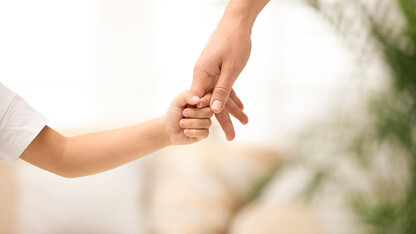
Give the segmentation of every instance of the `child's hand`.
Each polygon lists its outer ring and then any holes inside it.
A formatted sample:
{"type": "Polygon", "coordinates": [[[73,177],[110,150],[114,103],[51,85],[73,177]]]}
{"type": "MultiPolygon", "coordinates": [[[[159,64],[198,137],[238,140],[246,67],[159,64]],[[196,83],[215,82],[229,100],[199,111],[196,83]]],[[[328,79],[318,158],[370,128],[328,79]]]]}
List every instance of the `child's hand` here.
{"type": "Polygon", "coordinates": [[[185,91],[175,98],[171,104],[165,116],[166,129],[170,145],[180,145],[193,143],[205,138],[209,135],[209,128],[211,125],[211,118],[213,114],[210,108],[208,107],[211,94],[208,94],[201,99],[193,94],[191,91],[185,91]],[[195,107],[199,104],[206,107],[200,108],[195,107]]]}

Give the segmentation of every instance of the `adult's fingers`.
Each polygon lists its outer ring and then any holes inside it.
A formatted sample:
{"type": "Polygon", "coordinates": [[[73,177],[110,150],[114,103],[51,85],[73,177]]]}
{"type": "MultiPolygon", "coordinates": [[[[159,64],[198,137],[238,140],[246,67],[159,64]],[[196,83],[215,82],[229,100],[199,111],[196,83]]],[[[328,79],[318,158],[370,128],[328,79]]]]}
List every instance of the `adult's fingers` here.
{"type": "Polygon", "coordinates": [[[241,100],[240,100],[236,94],[237,93],[233,90],[235,89],[232,89],[230,95],[230,99],[231,99],[236,103],[239,108],[243,110],[244,109],[244,105],[241,100]]]}
{"type": "Polygon", "coordinates": [[[215,114],[216,117],[226,136],[226,138],[228,141],[232,141],[235,137],[235,133],[233,125],[228,112],[225,108],[223,111],[217,114],[215,114]]]}
{"type": "MultiPolygon", "coordinates": [[[[248,123],[248,119],[247,115],[243,112],[241,100],[239,103],[238,101],[236,102],[230,95],[230,97],[227,102],[226,105],[228,112],[241,122],[244,125],[248,123]]],[[[209,105],[209,101],[205,98],[210,96],[208,95],[207,95],[203,97],[198,105],[198,108],[205,108],[209,105]]],[[[185,115],[183,115],[186,117],[189,117],[185,115]]],[[[236,96],[235,97],[239,100],[236,96]]],[[[235,96],[235,91],[234,94],[235,96]]],[[[188,116],[191,117],[193,116],[188,116]]]]}
{"type": "Polygon", "coordinates": [[[223,110],[231,92],[232,87],[234,83],[236,76],[224,66],[221,71],[221,73],[218,81],[214,89],[213,94],[211,100],[211,108],[214,113],[219,113],[223,110]]]}
{"type": "Polygon", "coordinates": [[[237,119],[244,125],[248,123],[248,117],[238,105],[230,98],[227,103],[226,106],[229,113],[237,119]]]}
{"type": "MultiPolygon", "coordinates": [[[[230,95],[227,104],[228,106],[228,103],[230,100],[237,105],[237,107],[241,109],[242,110],[244,109],[244,105],[240,99],[238,97],[233,89],[232,89],[230,93],[230,95]]],[[[209,99],[211,98],[212,94],[209,93],[200,99],[200,103],[198,104],[198,108],[200,108],[204,107],[209,106],[209,99]]]]}
{"type": "Polygon", "coordinates": [[[214,77],[212,76],[201,68],[200,62],[197,62],[197,63],[194,68],[193,74],[193,78],[191,86],[191,91],[192,91],[199,97],[201,97],[206,94],[209,90],[213,89],[213,82],[212,82],[214,77]]]}

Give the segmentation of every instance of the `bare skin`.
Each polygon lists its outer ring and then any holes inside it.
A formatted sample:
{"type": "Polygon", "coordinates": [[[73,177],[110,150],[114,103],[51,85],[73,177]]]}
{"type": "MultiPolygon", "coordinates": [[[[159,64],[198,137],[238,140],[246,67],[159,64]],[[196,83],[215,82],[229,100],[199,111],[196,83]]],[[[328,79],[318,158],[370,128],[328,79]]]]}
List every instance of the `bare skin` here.
{"type": "Polygon", "coordinates": [[[200,108],[188,107],[189,105],[194,106],[200,104],[206,106],[211,95],[209,94],[202,100],[189,91],[185,91],[173,100],[166,114],[158,118],[132,126],[118,129],[92,133],[70,137],[66,137],[54,130],[48,126],[45,127],[23,153],[20,158],[36,166],[64,177],[79,177],[98,173],[118,167],[146,155],[171,145],[184,145],[194,143],[203,139],[209,135],[209,128],[211,124],[211,118],[213,114],[209,107],[200,108]]]}
{"type": "Polygon", "coordinates": [[[196,63],[194,68],[193,79],[191,90],[200,97],[209,92],[213,93],[210,103],[211,109],[215,114],[226,136],[227,140],[233,140],[235,136],[234,128],[230,118],[230,114],[236,118],[243,124],[248,124],[248,117],[243,111],[244,107],[242,102],[237,96],[232,87],[234,83],[246,65],[250,56],[251,48],[251,31],[257,16],[270,0],[230,0],[219,23],[214,31],[196,63]]]}

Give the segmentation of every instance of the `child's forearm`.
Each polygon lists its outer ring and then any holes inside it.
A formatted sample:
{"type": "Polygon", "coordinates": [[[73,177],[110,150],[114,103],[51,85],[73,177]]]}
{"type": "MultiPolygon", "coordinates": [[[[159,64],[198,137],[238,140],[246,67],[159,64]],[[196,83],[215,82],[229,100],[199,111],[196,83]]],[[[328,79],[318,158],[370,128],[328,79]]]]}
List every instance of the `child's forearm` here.
{"type": "Polygon", "coordinates": [[[82,135],[68,138],[67,146],[64,154],[63,159],[69,170],[75,176],[80,176],[94,174],[117,167],[168,146],[168,138],[165,131],[164,123],[164,119],[161,117],[134,126],[118,129],[101,132],[82,135]]]}
{"type": "Polygon", "coordinates": [[[76,177],[94,174],[108,170],[117,167],[160,149],[169,145],[169,141],[165,129],[164,117],[160,117],[134,126],[118,129],[82,135],[66,138],[48,127],[46,127],[22,154],[21,158],[39,167],[65,177],[76,177]]]}

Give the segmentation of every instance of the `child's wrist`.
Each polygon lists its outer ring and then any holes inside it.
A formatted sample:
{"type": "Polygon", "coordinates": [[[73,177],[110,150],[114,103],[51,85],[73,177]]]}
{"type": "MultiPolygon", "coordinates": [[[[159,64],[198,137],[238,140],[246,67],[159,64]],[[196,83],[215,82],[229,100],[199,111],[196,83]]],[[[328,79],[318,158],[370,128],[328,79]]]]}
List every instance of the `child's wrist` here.
{"type": "Polygon", "coordinates": [[[161,143],[164,146],[162,147],[166,147],[172,145],[170,141],[169,133],[168,132],[166,120],[166,116],[164,115],[158,118],[159,124],[159,135],[161,143]]]}

